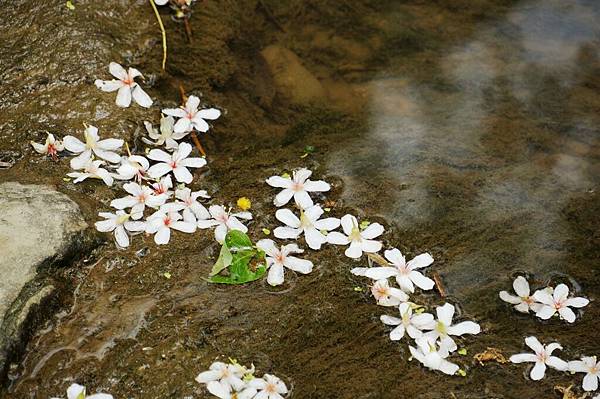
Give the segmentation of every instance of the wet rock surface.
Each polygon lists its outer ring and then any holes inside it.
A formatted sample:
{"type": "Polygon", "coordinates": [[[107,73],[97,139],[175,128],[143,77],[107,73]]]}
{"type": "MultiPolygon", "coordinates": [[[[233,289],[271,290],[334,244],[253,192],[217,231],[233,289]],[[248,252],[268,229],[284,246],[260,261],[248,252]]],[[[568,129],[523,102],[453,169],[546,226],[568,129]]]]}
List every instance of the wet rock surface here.
{"type": "Polygon", "coordinates": [[[0,281],[0,371],[5,369],[7,359],[18,348],[26,344],[20,340],[28,333],[24,330],[33,327],[32,320],[44,320],[33,313],[51,315],[42,306],[55,291],[55,287],[41,277],[53,265],[57,265],[74,256],[75,252],[85,250],[82,233],[87,227],[78,205],[65,195],[47,186],[35,185],[25,185],[14,182],[0,183],[0,273],[3,277],[0,281]]]}

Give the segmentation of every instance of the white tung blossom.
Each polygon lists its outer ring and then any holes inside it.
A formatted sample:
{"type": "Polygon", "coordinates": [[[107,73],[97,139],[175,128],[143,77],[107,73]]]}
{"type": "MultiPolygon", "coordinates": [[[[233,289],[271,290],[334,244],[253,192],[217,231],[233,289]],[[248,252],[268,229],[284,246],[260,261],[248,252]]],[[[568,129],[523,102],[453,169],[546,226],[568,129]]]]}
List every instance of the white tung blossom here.
{"type": "Polygon", "coordinates": [[[242,379],[247,372],[246,368],[236,363],[234,364],[228,364],[221,362],[213,362],[207,371],[201,372],[195,379],[198,383],[205,384],[212,382],[217,382],[228,388],[238,391],[245,387],[245,383],[242,379]]]}
{"type": "Polygon", "coordinates": [[[516,310],[522,313],[529,313],[529,310],[536,312],[540,309],[541,305],[530,295],[530,287],[528,281],[522,276],[518,276],[513,283],[513,288],[517,296],[512,295],[506,291],[500,291],[499,296],[502,300],[513,305],[516,310]]]}
{"type": "Polygon", "coordinates": [[[118,210],[116,213],[102,212],[98,215],[106,219],[95,223],[96,229],[101,232],[114,232],[115,239],[118,245],[124,248],[129,246],[130,242],[127,231],[134,232],[140,232],[145,230],[145,223],[140,221],[130,221],[131,215],[122,210],[118,210]]]}
{"type": "Polygon", "coordinates": [[[116,99],[116,104],[120,107],[129,107],[132,98],[136,102],[141,106],[147,108],[151,106],[153,102],[146,92],[133,80],[137,77],[143,77],[142,73],[138,70],[134,68],[129,68],[127,72],[122,66],[115,62],[109,63],[109,72],[117,79],[105,81],[98,79],[94,81],[95,85],[103,91],[108,92],[118,91],[116,99]]]}
{"type": "Polygon", "coordinates": [[[322,244],[327,243],[327,238],[324,234],[331,230],[336,229],[340,224],[340,220],[332,217],[319,220],[324,211],[319,205],[315,205],[304,210],[300,209],[300,218],[296,217],[289,209],[281,209],[276,212],[276,218],[287,226],[277,227],[274,231],[275,237],[282,239],[296,239],[303,233],[307,244],[312,249],[317,250],[321,248],[322,244]]]}
{"type": "Polygon", "coordinates": [[[224,384],[216,381],[211,381],[206,384],[207,390],[212,394],[217,397],[221,399],[252,399],[256,397],[256,389],[249,387],[243,386],[245,387],[238,391],[233,390],[230,386],[224,384]]]}
{"type": "Polygon", "coordinates": [[[170,109],[163,109],[164,114],[180,118],[174,125],[174,132],[179,133],[186,133],[195,130],[202,132],[207,132],[210,127],[205,120],[214,120],[220,117],[221,113],[218,109],[213,108],[197,110],[200,104],[200,99],[196,96],[192,95],[188,97],[185,107],[170,109]]]}
{"type": "Polygon", "coordinates": [[[64,150],[64,146],[62,142],[55,139],[54,134],[48,133],[44,144],[40,144],[33,141],[30,142],[35,151],[41,154],[45,154],[51,157],[55,160],[57,160],[57,153],[64,150]]]}
{"type": "Polygon", "coordinates": [[[400,318],[386,315],[382,315],[380,319],[385,325],[396,326],[390,333],[390,339],[394,341],[402,339],[406,333],[413,339],[421,338],[423,334],[422,330],[434,328],[435,324],[433,315],[428,313],[414,314],[413,315],[412,304],[405,302],[399,305],[400,318]]]}
{"type": "Polygon", "coordinates": [[[384,231],[383,225],[376,223],[369,224],[364,230],[360,229],[356,217],[348,214],[341,218],[341,225],[344,233],[334,232],[328,234],[327,241],[332,244],[341,245],[349,245],[344,254],[350,258],[357,259],[361,257],[363,252],[370,253],[375,253],[382,249],[382,243],[373,239],[381,235],[384,231]]]}
{"type": "Polygon", "coordinates": [[[188,187],[175,190],[175,197],[185,206],[183,209],[183,221],[190,222],[196,224],[198,220],[205,219],[209,219],[211,216],[205,206],[198,202],[198,198],[204,198],[206,199],[211,198],[204,189],[193,193],[188,187]]]}
{"type": "Polygon", "coordinates": [[[313,202],[308,192],[325,192],[330,190],[330,185],[323,181],[312,181],[308,179],[311,175],[313,171],[303,168],[292,172],[294,173],[292,177],[273,176],[266,179],[266,183],[270,186],[283,189],[274,199],[275,206],[280,207],[288,203],[292,196],[299,208],[306,209],[313,206],[313,202]]]}
{"type": "Polygon", "coordinates": [[[155,195],[153,190],[147,186],[143,186],[133,182],[123,184],[123,189],[131,195],[125,197],[113,200],[110,205],[117,209],[122,209],[131,208],[132,219],[140,219],[143,215],[146,206],[153,208],[158,208],[166,202],[167,198],[166,194],[155,195]]]}
{"type": "Polygon", "coordinates": [[[387,279],[376,280],[371,289],[372,294],[376,300],[378,305],[385,306],[398,306],[400,303],[409,301],[409,296],[403,291],[397,288],[390,287],[389,283],[387,279]]]}
{"type": "Polygon", "coordinates": [[[572,361],[568,362],[568,371],[575,373],[586,373],[583,379],[583,389],[586,391],[594,391],[598,389],[598,382],[600,379],[600,362],[598,362],[596,356],[590,357],[582,357],[581,360],[572,361]]]}
{"type": "Polygon", "coordinates": [[[168,203],[163,205],[162,205],[160,209],[148,217],[145,229],[146,233],[153,234],[155,243],[159,245],[166,244],[170,241],[171,229],[173,229],[187,233],[193,233],[196,229],[196,225],[182,220],[182,215],[178,212],[183,209],[183,205],[174,203],[168,203]]]}
{"type": "Polygon", "coordinates": [[[192,181],[193,177],[187,168],[190,167],[195,168],[199,168],[207,164],[205,158],[189,157],[193,147],[189,144],[184,142],[179,144],[177,150],[170,154],[158,149],[154,149],[149,152],[148,158],[159,162],[149,168],[148,173],[151,177],[156,179],[172,171],[175,177],[178,182],[182,182],[188,184],[192,181]]]}
{"type": "Polygon", "coordinates": [[[544,377],[547,365],[560,371],[564,371],[568,370],[568,363],[555,356],[552,356],[552,352],[557,349],[562,350],[562,346],[557,343],[553,343],[543,346],[536,337],[530,336],[525,339],[525,344],[535,352],[533,354],[527,353],[516,354],[511,356],[509,360],[513,363],[532,362],[535,364],[530,373],[531,380],[540,380],[544,377]]]}
{"type": "Polygon", "coordinates": [[[460,336],[466,334],[478,334],[482,331],[480,327],[477,323],[470,321],[466,321],[456,324],[452,324],[455,311],[455,308],[452,304],[446,303],[442,306],[436,307],[437,319],[433,326],[433,330],[426,333],[427,337],[435,340],[439,340],[440,346],[451,352],[456,350],[457,346],[451,336],[460,336]]]}
{"type": "Polygon", "coordinates": [[[67,176],[76,179],[72,182],[78,183],[88,178],[93,178],[102,180],[107,186],[112,186],[114,180],[111,174],[105,169],[100,167],[105,163],[100,160],[94,160],[90,158],[87,162],[82,165],[81,170],[83,171],[78,171],[67,173],[67,176]]]}
{"type": "MultiPolygon", "coordinates": [[[[78,384],[72,384],[67,390],[67,399],[113,399],[113,395],[103,393],[99,393],[90,395],[86,395],[86,388],[78,384]]],[[[54,399],[59,399],[57,398],[51,398],[54,399]]]]}
{"type": "Polygon", "coordinates": [[[249,381],[248,387],[258,390],[258,392],[254,398],[255,399],[281,399],[288,393],[288,389],[283,381],[279,378],[273,375],[268,374],[264,374],[262,378],[255,378],[249,381]]]}
{"type": "Polygon", "coordinates": [[[157,146],[165,146],[165,149],[170,150],[175,150],[179,147],[177,141],[185,137],[188,133],[175,133],[173,129],[174,127],[174,119],[171,115],[166,117],[162,116],[160,122],[160,128],[158,129],[154,128],[150,122],[145,121],[144,124],[147,131],[152,141],[144,137],[141,139],[144,143],[157,146]]]}
{"type": "Polygon", "coordinates": [[[256,246],[266,253],[267,266],[269,270],[267,281],[271,286],[281,285],[284,281],[284,267],[303,274],[307,274],[311,272],[313,268],[313,264],[311,261],[297,258],[289,254],[301,253],[305,252],[295,244],[290,244],[284,245],[278,249],[273,240],[267,239],[262,239],[257,242],[256,246]]]}
{"type": "Polygon", "coordinates": [[[355,275],[368,277],[375,280],[386,279],[389,277],[395,277],[397,282],[402,290],[410,293],[414,293],[414,285],[424,290],[431,290],[435,284],[433,280],[420,273],[417,269],[423,268],[432,264],[434,260],[428,252],[417,256],[407,263],[405,258],[398,249],[394,248],[384,252],[385,258],[390,262],[390,266],[384,266],[365,268],[355,268],[350,271],[355,275]]]}
{"type": "Polygon", "coordinates": [[[71,152],[79,155],[71,160],[70,164],[73,169],[82,169],[85,164],[92,158],[92,153],[98,157],[112,163],[119,163],[121,159],[120,155],[114,152],[122,147],[124,141],[120,139],[109,138],[109,139],[100,140],[98,133],[98,128],[90,125],[84,131],[85,143],[73,136],[68,135],[63,138],[64,147],[71,152]]]}
{"type": "Polygon", "coordinates": [[[137,155],[133,155],[126,157],[121,158],[121,164],[116,170],[119,179],[125,180],[129,180],[134,179],[139,183],[147,177],[147,171],[149,167],[149,162],[145,157],[137,155]]]}
{"type": "Polygon", "coordinates": [[[449,375],[454,375],[459,369],[458,365],[446,360],[449,354],[446,348],[440,347],[438,348],[435,340],[425,336],[424,336],[415,340],[417,347],[409,346],[409,348],[411,355],[426,367],[432,370],[438,370],[449,375]]]}
{"type": "Polygon", "coordinates": [[[589,302],[588,299],[581,297],[573,297],[569,298],[569,288],[564,284],[559,284],[554,290],[552,294],[545,290],[538,290],[533,294],[534,299],[541,303],[541,307],[537,311],[535,315],[544,320],[551,318],[557,311],[560,317],[570,323],[574,322],[576,318],[576,315],[570,307],[579,308],[586,306],[589,302]]]}
{"type": "Polygon", "coordinates": [[[249,212],[245,212],[231,213],[230,210],[226,210],[224,206],[216,205],[209,206],[209,212],[211,216],[211,219],[198,220],[197,224],[199,228],[203,229],[215,227],[215,238],[217,242],[222,243],[224,242],[227,232],[231,230],[238,230],[245,233],[249,230],[247,228],[243,223],[239,221],[239,218],[247,220],[251,220],[253,215],[249,212]]]}
{"type": "Polygon", "coordinates": [[[157,181],[150,185],[155,195],[165,194],[169,200],[173,195],[173,191],[169,190],[174,187],[172,181],[170,174],[161,178],[157,181]]]}

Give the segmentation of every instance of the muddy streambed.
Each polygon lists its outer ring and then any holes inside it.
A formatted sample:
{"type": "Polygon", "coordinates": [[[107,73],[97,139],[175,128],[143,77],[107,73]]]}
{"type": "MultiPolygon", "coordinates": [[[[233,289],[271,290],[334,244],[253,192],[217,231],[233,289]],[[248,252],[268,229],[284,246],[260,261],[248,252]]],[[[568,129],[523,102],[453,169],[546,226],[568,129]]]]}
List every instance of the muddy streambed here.
{"type": "MultiPolygon", "coordinates": [[[[72,11],[61,1],[18,0],[1,10],[0,156],[16,164],[0,173],[0,180],[51,184],[79,203],[90,226],[121,192],[94,182],[75,185],[62,179],[69,170],[67,159],[56,164],[33,153],[28,140],[42,140],[45,132],[79,135],[85,121],[143,151],[143,120],[158,121],[160,108],[178,105],[179,87],[226,111],[210,135],[202,137],[210,165],[197,171],[191,189],[207,189],[217,203],[233,204],[242,195],[252,199],[254,219],[248,226],[252,239],[265,238],[261,229],[278,227],[271,201],[275,192],[263,182],[266,177],[305,166],[334,186],[327,196],[333,217],[350,213],[385,225],[384,246],[396,246],[410,257],[426,251],[432,254],[449,301],[458,305],[460,316],[480,322],[484,333],[459,340],[468,353],[454,358],[467,375],[451,377],[425,370],[409,357],[406,343],[391,342],[379,316],[393,311],[375,306],[365,279],[352,276],[348,270],[366,263],[347,259],[340,248],[331,246],[307,254],[316,270],[307,276],[288,276],[284,285],[275,289],[262,281],[235,288],[211,285],[204,281],[220,249],[209,230],[189,235],[175,233],[169,246],[157,247],[150,237],[136,237],[128,250],[118,250],[110,239],[69,267],[47,271],[62,288],[62,304],[48,311],[57,313],[32,336],[21,360],[10,367],[8,383],[0,398],[40,398],[61,395],[72,381],[121,397],[172,398],[209,397],[193,378],[219,356],[229,356],[280,376],[292,387],[292,398],[515,398],[560,397],[554,386],[580,385],[581,377],[554,372],[538,383],[528,379],[525,365],[477,364],[471,356],[493,346],[507,355],[524,351],[523,338],[534,334],[544,342],[560,341],[565,360],[598,353],[600,232],[600,6],[595,1],[294,1],[204,1],[196,4],[191,20],[194,41],[188,42],[183,27],[162,10],[170,46],[166,73],[160,73],[160,37],[150,6],[144,1],[76,1],[72,11]],[[565,282],[593,301],[573,325],[517,314],[497,298],[517,273],[526,273],[540,284],[565,282]],[[116,108],[113,96],[100,93],[91,82],[103,76],[110,60],[137,67],[148,75],[148,93],[158,102],[152,110],[116,108]],[[302,158],[306,146],[316,151],[302,158]]],[[[436,291],[413,296],[421,303],[434,306],[444,301],[436,291]]]]}

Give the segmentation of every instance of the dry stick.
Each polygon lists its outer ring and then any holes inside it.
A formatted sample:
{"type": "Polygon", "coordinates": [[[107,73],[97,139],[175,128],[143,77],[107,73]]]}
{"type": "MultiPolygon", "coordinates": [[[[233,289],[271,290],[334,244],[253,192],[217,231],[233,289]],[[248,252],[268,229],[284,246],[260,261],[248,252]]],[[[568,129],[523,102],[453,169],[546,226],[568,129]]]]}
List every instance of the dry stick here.
{"type": "Polygon", "coordinates": [[[189,43],[192,43],[192,33],[191,26],[189,22],[189,19],[186,15],[184,18],[184,25],[187,38],[189,43]]]}
{"type": "MultiPolygon", "coordinates": [[[[195,132],[195,131],[192,130],[191,134],[192,140],[194,143],[196,147],[203,156],[206,157],[206,153],[197,136],[195,132]]],[[[182,103],[185,104],[187,100],[188,97],[186,96],[185,91],[182,84],[180,84],[179,87],[182,103]]]]}
{"type": "Polygon", "coordinates": [[[154,12],[160,28],[162,37],[163,56],[162,63],[162,70],[164,71],[166,66],[167,54],[167,47],[166,34],[164,26],[161,18],[155,3],[154,0],[149,0],[154,12]]]}
{"type": "Polygon", "coordinates": [[[440,276],[439,273],[435,272],[433,272],[432,276],[435,283],[437,289],[442,297],[446,297],[446,291],[443,284],[440,276]]]}

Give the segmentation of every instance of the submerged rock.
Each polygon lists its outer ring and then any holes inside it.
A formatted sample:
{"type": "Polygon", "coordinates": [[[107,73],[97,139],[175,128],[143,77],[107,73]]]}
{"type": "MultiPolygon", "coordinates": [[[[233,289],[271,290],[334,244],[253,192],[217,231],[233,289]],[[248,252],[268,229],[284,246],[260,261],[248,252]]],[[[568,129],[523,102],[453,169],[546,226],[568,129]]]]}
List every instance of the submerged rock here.
{"type": "Polygon", "coordinates": [[[8,363],[15,354],[23,349],[26,339],[35,324],[41,322],[48,313],[43,307],[55,295],[56,290],[49,279],[40,277],[47,267],[70,259],[87,245],[82,233],[87,227],[77,204],[65,195],[46,186],[36,185],[24,185],[14,182],[0,184],[0,274],[2,278],[0,282],[0,382],[3,377],[8,363]]]}

